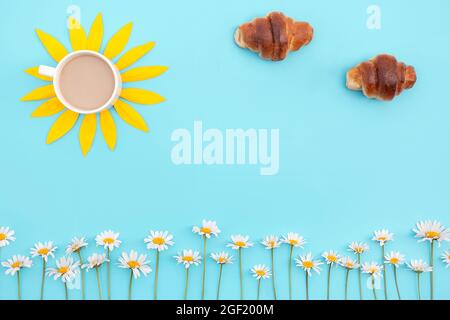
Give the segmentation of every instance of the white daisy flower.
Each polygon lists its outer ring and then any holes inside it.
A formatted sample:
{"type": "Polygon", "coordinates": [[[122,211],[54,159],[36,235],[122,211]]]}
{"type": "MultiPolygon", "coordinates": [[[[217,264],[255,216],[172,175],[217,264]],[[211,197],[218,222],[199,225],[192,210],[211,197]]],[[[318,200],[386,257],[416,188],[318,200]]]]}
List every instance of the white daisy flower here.
{"type": "Polygon", "coordinates": [[[345,268],[350,270],[359,268],[359,265],[356,260],[355,260],[350,257],[347,256],[345,257],[340,258],[339,263],[341,266],[345,268]]]}
{"type": "Polygon", "coordinates": [[[217,262],[217,264],[223,265],[227,264],[231,264],[233,256],[230,255],[226,252],[221,252],[217,253],[212,253],[211,256],[212,259],[217,262]]]}
{"type": "Polygon", "coordinates": [[[120,246],[121,242],[122,241],[118,240],[119,234],[114,232],[110,230],[102,232],[98,235],[95,238],[97,246],[102,246],[112,252],[114,248],[118,248],[120,246]]]}
{"type": "Polygon", "coordinates": [[[169,234],[169,232],[167,231],[150,231],[150,232],[149,236],[144,239],[144,241],[147,245],[147,249],[152,250],[157,250],[160,252],[168,249],[169,246],[173,246],[174,244],[173,239],[173,235],[169,234]]]}
{"type": "Polygon", "coordinates": [[[54,280],[58,280],[60,278],[63,283],[72,282],[80,271],[80,265],[79,261],[74,262],[73,258],[70,256],[66,257],[62,257],[56,261],[56,268],[47,268],[47,275],[54,278],[54,280]]]}
{"type": "Polygon", "coordinates": [[[331,250],[323,253],[322,256],[328,265],[329,264],[338,264],[340,260],[340,256],[339,255],[336,251],[331,250]]]}
{"type": "Polygon", "coordinates": [[[201,259],[202,259],[198,251],[188,250],[184,250],[176,256],[174,257],[180,265],[182,263],[185,267],[187,269],[192,265],[197,266],[201,263],[201,259]]]}
{"type": "Polygon", "coordinates": [[[231,238],[232,242],[226,245],[229,247],[233,249],[233,250],[237,250],[252,247],[253,245],[254,244],[249,241],[249,236],[237,235],[232,235],[231,238]]]}
{"type": "Polygon", "coordinates": [[[36,257],[39,256],[46,262],[47,262],[49,257],[53,257],[54,259],[54,252],[57,248],[58,247],[54,246],[52,241],[48,241],[50,242],[45,242],[43,243],[39,242],[35,244],[33,248],[31,248],[31,252],[32,257],[36,257]]]}
{"type": "Polygon", "coordinates": [[[102,254],[94,253],[88,257],[88,262],[81,267],[84,268],[88,271],[92,269],[101,267],[104,263],[109,261],[107,258],[105,253],[102,254]]]}
{"type": "Polygon", "coordinates": [[[309,253],[305,255],[301,255],[294,261],[296,261],[296,265],[301,268],[308,273],[309,276],[313,276],[312,275],[311,271],[313,270],[318,274],[320,274],[320,269],[318,266],[324,264],[321,262],[313,259],[313,257],[311,253],[309,253]]]}
{"type": "Polygon", "coordinates": [[[125,252],[122,253],[122,255],[119,259],[119,267],[132,270],[135,279],[139,277],[141,272],[145,277],[152,271],[149,265],[149,262],[146,255],[142,254],[138,257],[138,253],[136,251],[132,250],[129,255],[125,252]]]}
{"type": "Polygon", "coordinates": [[[3,247],[4,247],[10,244],[10,242],[15,241],[15,236],[14,238],[15,231],[10,229],[9,227],[0,227],[0,248],[3,247]]]}
{"type": "Polygon", "coordinates": [[[367,244],[363,242],[352,242],[349,246],[349,250],[354,252],[356,254],[360,254],[364,253],[369,250],[369,248],[367,244]]]}
{"type": "Polygon", "coordinates": [[[269,250],[277,248],[281,245],[281,242],[277,236],[271,235],[270,236],[266,236],[264,240],[261,243],[269,250]]]}
{"type": "Polygon", "coordinates": [[[193,227],[192,231],[197,234],[209,238],[213,235],[217,237],[221,231],[220,230],[217,225],[215,221],[202,220],[202,225],[201,227],[195,226],[193,227]]]}
{"type": "Polygon", "coordinates": [[[255,265],[251,270],[251,272],[256,279],[258,280],[262,279],[266,279],[270,278],[272,274],[271,273],[270,269],[264,265],[260,264],[261,265],[255,265]]]}
{"type": "Polygon", "coordinates": [[[398,267],[401,265],[405,263],[405,256],[399,252],[391,251],[389,254],[385,255],[384,260],[385,258],[385,264],[390,264],[396,266],[394,267],[398,267]]]}
{"type": "Polygon", "coordinates": [[[75,237],[71,240],[71,241],[69,245],[67,246],[66,251],[67,254],[77,253],[83,248],[87,246],[88,246],[88,244],[85,239],[85,237],[79,237],[81,238],[75,237]]]}
{"type": "Polygon", "coordinates": [[[376,264],[378,263],[372,262],[370,263],[368,262],[364,263],[363,263],[361,267],[362,272],[370,275],[374,277],[374,278],[378,278],[382,277],[382,274],[381,273],[383,269],[383,266],[376,264]]]}
{"type": "Polygon", "coordinates": [[[406,263],[409,269],[410,269],[415,272],[420,274],[421,273],[430,272],[432,271],[432,267],[430,266],[425,262],[421,259],[419,260],[411,260],[411,262],[410,263],[406,263]]]}
{"type": "Polygon", "coordinates": [[[450,241],[450,230],[445,228],[440,222],[436,221],[432,221],[421,221],[416,224],[416,228],[412,231],[416,233],[415,238],[421,238],[418,242],[427,241],[438,241],[439,246],[441,241],[450,241]]]}
{"type": "Polygon", "coordinates": [[[378,230],[374,232],[374,236],[373,236],[372,240],[375,241],[379,242],[380,246],[384,246],[386,242],[393,241],[394,237],[393,233],[391,233],[386,229],[381,229],[383,230],[378,230]]]}
{"type": "Polygon", "coordinates": [[[28,257],[20,255],[15,255],[10,259],[5,260],[7,261],[2,262],[2,266],[6,268],[7,268],[4,274],[13,276],[23,268],[29,268],[32,266],[32,262],[28,257]]]}
{"type": "Polygon", "coordinates": [[[303,248],[303,247],[306,243],[305,239],[297,233],[289,232],[286,237],[284,235],[281,241],[293,247],[299,247],[303,248]]]}
{"type": "Polygon", "coordinates": [[[445,264],[446,264],[446,267],[450,267],[450,251],[445,251],[443,255],[442,254],[442,259],[445,264]]]}

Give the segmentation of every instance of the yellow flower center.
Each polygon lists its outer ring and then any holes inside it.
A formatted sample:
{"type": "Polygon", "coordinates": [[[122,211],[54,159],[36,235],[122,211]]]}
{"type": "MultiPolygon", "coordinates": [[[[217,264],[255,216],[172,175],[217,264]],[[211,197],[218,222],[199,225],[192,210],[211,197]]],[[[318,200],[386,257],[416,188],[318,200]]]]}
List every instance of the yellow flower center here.
{"type": "Polygon", "coordinates": [[[268,247],[275,247],[276,244],[275,241],[271,240],[269,241],[268,242],[268,247]]]}
{"type": "Polygon", "coordinates": [[[390,259],[390,263],[393,264],[398,264],[399,263],[399,259],[394,257],[390,259]]]}
{"type": "Polygon", "coordinates": [[[226,258],[222,257],[219,257],[217,261],[222,264],[225,263],[226,263],[226,258]]]}
{"type": "Polygon", "coordinates": [[[335,263],[338,261],[337,256],[333,255],[329,255],[328,258],[329,261],[335,263]]]}
{"type": "Polygon", "coordinates": [[[374,268],[371,268],[368,270],[370,274],[375,274],[377,271],[377,269],[373,267],[374,268]]]}
{"type": "Polygon", "coordinates": [[[351,262],[347,262],[346,265],[347,268],[353,268],[354,266],[355,265],[351,262]]]}
{"type": "Polygon", "coordinates": [[[114,243],[114,239],[112,238],[104,238],[103,241],[104,244],[112,244],[114,243]]]}
{"type": "Polygon", "coordinates": [[[51,251],[47,248],[42,248],[38,250],[37,253],[42,256],[49,255],[47,254],[51,251]]]}
{"type": "Polygon", "coordinates": [[[203,233],[206,234],[210,234],[212,232],[211,228],[205,227],[203,227],[199,230],[203,233]]]}
{"type": "Polygon", "coordinates": [[[11,264],[11,268],[20,268],[22,267],[22,263],[19,261],[17,261],[11,264]]]}
{"type": "Polygon", "coordinates": [[[263,270],[258,270],[257,269],[256,274],[261,277],[265,276],[265,271],[263,270]]]}
{"type": "Polygon", "coordinates": [[[128,266],[132,269],[140,267],[140,263],[134,260],[131,260],[127,262],[128,266]]]}
{"type": "Polygon", "coordinates": [[[193,257],[191,256],[183,256],[182,259],[184,262],[191,262],[193,261],[193,257]]]}
{"type": "Polygon", "coordinates": [[[312,261],[303,261],[303,267],[309,269],[310,269],[314,267],[314,265],[312,261]]]}
{"type": "Polygon", "coordinates": [[[434,239],[439,238],[440,234],[439,232],[433,231],[429,231],[425,233],[426,238],[429,238],[434,239]]]}
{"type": "Polygon", "coordinates": [[[0,233],[0,241],[6,240],[7,237],[6,234],[2,233],[0,233]]]}
{"type": "Polygon", "coordinates": [[[159,245],[164,245],[165,243],[165,242],[164,238],[160,237],[154,237],[156,238],[152,238],[154,239],[152,240],[154,244],[159,245]]]}
{"type": "Polygon", "coordinates": [[[62,274],[66,274],[69,270],[69,267],[65,266],[63,266],[58,269],[58,273],[62,274]]]}
{"type": "Polygon", "coordinates": [[[378,236],[378,241],[382,242],[383,240],[383,242],[387,240],[388,239],[384,236],[380,236],[379,238],[378,236]]]}
{"type": "Polygon", "coordinates": [[[289,242],[290,245],[293,246],[297,245],[298,243],[298,241],[294,239],[290,239],[289,242]]]}
{"type": "Polygon", "coordinates": [[[242,241],[237,241],[236,240],[235,245],[241,248],[245,247],[246,245],[246,243],[242,241]]]}

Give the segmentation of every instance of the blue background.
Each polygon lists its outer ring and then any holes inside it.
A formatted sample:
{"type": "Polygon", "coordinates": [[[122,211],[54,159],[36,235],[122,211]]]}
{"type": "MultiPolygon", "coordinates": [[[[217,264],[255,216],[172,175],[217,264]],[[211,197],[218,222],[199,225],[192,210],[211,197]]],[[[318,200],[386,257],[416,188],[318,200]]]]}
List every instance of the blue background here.
{"type": "MultiPolygon", "coordinates": [[[[54,240],[60,248],[58,258],[72,236],[87,235],[90,243],[84,255],[99,250],[92,240],[97,233],[110,228],[121,233],[123,244],[113,255],[116,259],[122,250],[146,251],[143,240],[149,230],[167,229],[175,235],[176,246],[162,255],[159,298],[176,299],[183,297],[184,271],[171,257],[183,248],[201,248],[201,239],[190,230],[204,218],[215,219],[223,231],[218,238],[209,242],[209,250],[222,250],[232,234],[249,234],[258,244],[264,235],[299,232],[309,241],[303,253],[311,251],[318,256],[325,250],[334,249],[347,254],[346,247],[352,240],[370,241],[371,250],[363,260],[379,259],[381,249],[369,239],[373,230],[389,227],[397,239],[386,248],[400,250],[410,258],[428,258],[428,245],[415,241],[411,230],[418,219],[438,219],[449,226],[450,198],[450,111],[448,103],[448,53],[450,49],[450,2],[444,0],[422,1],[297,1],[206,1],[155,1],[141,0],[113,1],[18,0],[0,2],[1,92],[0,223],[16,230],[17,241],[1,251],[2,259],[18,254],[27,254],[35,241],[54,240]],[[158,46],[138,65],[166,65],[171,68],[164,76],[138,85],[167,97],[167,103],[152,107],[137,106],[151,127],[151,133],[145,135],[118,120],[118,146],[114,153],[109,152],[102,136],[97,134],[92,152],[85,159],[78,147],[78,129],[51,146],[45,146],[45,136],[55,118],[31,119],[30,114],[40,103],[19,103],[20,97],[44,83],[25,74],[23,70],[36,65],[53,63],[33,32],[37,27],[53,35],[70,48],[66,27],[67,7],[73,3],[81,8],[82,23],[88,30],[98,11],[104,14],[105,39],[109,39],[121,26],[130,21],[135,23],[128,49],[148,41],[156,41],[158,46]],[[280,128],[280,172],[277,176],[263,177],[256,166],[174,166],[170,157],[172,131],[178,128],[192,129],[194,120],[202,120],[205,128],[280,128]],[[239,24],[277,9],[296,19],[308,21],[315,27],[315,39],[309,46],[280,63],[265,62],[249,51],[238,48],[233,42],[233,32],[239,24]],[[384,51],[396,55],[398,59],[416,67],[418,78],[416,86],[391,103],[372,101],[345,88],[345,71],[358,63],[384,51]],[[369,30],[366,26],[367,6],[378,4],[382,11],[382,30],[369,30]]],[[[36,299],[39,295],[41,264],[36,258],[34,267],[22,273],[23,298],[36,299]]],[[[236,263],[224,269],[223,298],[239,298],[238,267],[236,263]]],[[[279,298],[287,298],[287,246],[276,251],[279,298]]],[[[450,297],[450,271],[439,261],[436,268],[436,297],[450,297]]],[[[113,299],[127,298],[128,272],[115,267],[113,271],[113,299]]],[[[257,244],[244,254],[246,271],[255,263],[270,263],[270,253],[257,244]]],[[[403,269],[398,276],[404,298],[416,298],[414,273],[403,269]]],[[[2,274],[0,278],[0,299],[16,298],[16,279],[2,274]]],[[[141,278],[135,283],[134,298],[152,298],[153,273],[150,278],[141,278]]],[[[311,279],[311,298],[325,298],[326,277],[324,273],[311,279]]],[[[207,298],[215,298],[218,267],[208,260],[207,298]]],[[[344,270],[338,268],[333,275],[333,298],[343,298],[344,270]]],[[[190,298],[200,298],[201,266],[191,272],[190,298]]],[[[304,299],[304,278],[301,270],[294,268],[294,297],[304,299]]],[[[48,278],[46,298],[64,298],[63,285],[48,278]]],[[[245,281],[247,299],[256,296],[256,282],[247,271],[245,281]]],[[[87,275],[88,298],[97,298],[95,276],[92,272],[87,275]]],[[[350,297],[357,298],[356,271],[350,278],[350,297]]],[[[270,281],[264,281],[262,298],[272,298],[270,281]]],[[[423,278],[423,296],[429,298],[428,277],[423,278]]],[[[395,297],[392,274],[389,268],[390,297],[395,297]]],[[[80,291],[71,291],[71,298],[80,298],[80,291]]],[[[365,288],[365,298],[372,298],[369,289],[365,288]]],[[[445,244],[438,250],[439,254],[450,246],[445,244]]]]}

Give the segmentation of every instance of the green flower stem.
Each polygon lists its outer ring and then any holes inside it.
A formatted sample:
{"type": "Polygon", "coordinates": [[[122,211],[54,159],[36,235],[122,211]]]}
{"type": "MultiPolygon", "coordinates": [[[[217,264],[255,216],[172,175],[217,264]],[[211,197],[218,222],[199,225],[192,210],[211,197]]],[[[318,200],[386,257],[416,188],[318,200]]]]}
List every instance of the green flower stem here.
{"type": "Polygon", "coordinates": [[[332,265],[334,264],[330,263],[328,267],[328,271],[327,286],[327,300],[330,300],[330,291],[331,275],[332,265]]]}
{"type": "Polygon", "coordinates": [[[393,266],[394,274],[394,278],[396,287],[397,295],[398,295],[398,299],[401,300],[401,297],[398,283],[397,272],[397,268],[394,264],[393,266]]]}
{"type": "Polygon", "coordinates": [[[421,300],[421,293],[420,278],[420,272],[417,272],[417,285],[418,295],[418,299],[421,300]]]}
{"type": "Polygon", "coordinates": [[[186,278],[185,285],[184,296],[184,300],[187,300],[188,287],[189,281],[189,268],[186,268],[186,278]]]}
{"type": "Polygon", "coordinates": [[[102,300],[102,293],[100,280],[99,271],[98,267],[95,267],[97,282],[99,297],[100,300],[102,300]]]}
{"type": "Polygon", "coordinates": [[[306,280],[305,285],[306,283],[306,300],[309,300],[309,279],[308,272],[305,271],[306,280]]]}
{"type": "Polygon", "coordinates": [[[83,261],[81,253],[81,250],[78,250],[77,253],[80,263],[81,274],[81,278],[82,294],[82,300],[85,300],[85,276],[84,269],[81,268],[82,265],[83,267],[83,261]]]}
{"type": "Polygon", "coordinates": [[[41,287],[40,296],[40,300],[43,300],[44,298],[44,294],[45,278],[46,262],[46,260],[44,259],[42,259],[43,264],[42,273],[41,287]]]}
{"type": "Polygon", "coordinates": [[[345,285],[345,300],[349,299],[348,298],[348,289],[349,275],[350,269],[348,269],[346,270],[345,285]]]}
{"type": "Polygon", "coordinates": [[[155,270],[154,290],[154,300],[157,300],[157,287],[158,283],[159,267],[159,259],[160,253],[158,249],[156,252],[155,270]]]}
{"type": "Polygon", "coordinates": [[[65,296],[65,300],[69,300],[68,287],[66,282],[64,282],[65,296]]]}
{"type": "Polygon", "coordinates": [[[107,267],[107,288],[108,300],[111,300],[111,265],[110,252],[111,254],[109,247],[107,250],[107,260],[108,258],[107,267]]]}
{"type": "Polygon", "coordinates": [[[18,300],[21,300],[21,296],[20,283],[20,271],[17,271],[17,278],[18,294],[18,300]]]}
{"type": "Polygon", "coordinates": [[[294,249],[293,245],[290,246],[289,263],[288,269],[289,287],[289,299],[292,300],[292,265],[293,247],[294,249]]]}
{"type": "Polygon", "coordinates": [[[129,285],[128,294],[128,300],[132,300],[132,292],[133,276],[133,271],[131,268],[130,273],[129,285]]]}
{"type": "Polygon", "coordinates": [[[275,280],[275,271],[274,256],[275,252],[273,251],[276,249],[272,248],[271,250],[271,254],[272,272],[272,286],[273,288],[274,300],[277,300],[277,296],[275,280]]]}
{"type": "Polygon", "coordinates": [[[430,244],[430,265],[431,269],[430,276],[430,299],[433,300],[434,300],[434,241],[436,240],[432,240],[430,244]]]}
{"type": "Polygon", "coordinates": [[[361,254],[358,253],[357,256],[358,266],[359,264],[358,271],[358,280],[359,286],[360,300],[363,300],[362,280],[361,269],[361,254]]]}
{"type": "Polygon", "coordinates": [[[257,300],[260,300],[260,291],[261,283],[261,279],[258,279],[257,292],[257,300]]]}
{"type": "Polygon", "coordinates": [[[202,300],[206,299],[205,298],[205,287],[206,277],[206,273],[207,251],[207,238],[204,234],[203,239],[203,254],[204,260],[203,264],[202,283],[202,300]]]}
{"type": "MultiPolygon", "coordinates": [[[[384,292],[385,300],[388,300],[388,295],[387,282],[386,269],[387,268],[383,267],[383,278],[384,292]]],[[[383,266],[384,262],[385,250],[385,245],[381,246],[381,250],[382,258],[381,263],[383,266]]]]}
{"type": "Polygon", "coordinates": [[[239,259],[240,277],[240,299],[243,300],[244,298],[243,280],[243,275],[242,258],[242,248],[240,248],[238,249],[239,253],[239,259]]]}
{"type": "Polygon", "coordinates": [[[221,281],[222,277],[223,268],[223,264],[220,264],[219,275],[217,291],[216,299],[219,300],[220,294],[221,281]]]}
{"type": "Polygon", "coordinates": [[[375,278],[372,274],[372,286],[374,298],[374,300],[378,300],[376,292],[375,283],[375,278]]]}

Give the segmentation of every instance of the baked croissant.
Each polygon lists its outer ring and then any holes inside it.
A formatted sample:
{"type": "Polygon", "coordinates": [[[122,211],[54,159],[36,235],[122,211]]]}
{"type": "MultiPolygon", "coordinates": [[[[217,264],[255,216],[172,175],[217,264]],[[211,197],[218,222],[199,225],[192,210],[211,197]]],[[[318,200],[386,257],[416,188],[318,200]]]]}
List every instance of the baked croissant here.
{"type": "Polygon", "coordinates": [[[362,90],[365,96],[369,98],[373,98],[384,101],[391,101],[397,96],[401,94],[403,90],[412,88],[417,80],[415,69],[411,66],[406,66],[403,62],[398,62],[394,56],[384,54],[376,57],[366,62],[360,64],[347,73],[347,87],[352,90],[362,90]]]}
{"type": "Polygon", "coordinates": [[[274,61],[279,61],[284,60],[287,56],[289,51],[297,51],[302,47],[309,44],[313,37],[313,29],[307,22],[297,22],[280,12],[273,12],[262,18],[257,18],[250,22],[241,25],[236,31],[235,36],[235,40],[238,45],[243,48],[247,48],[254,52],[258,52],[261,58],[274,61]]]}

